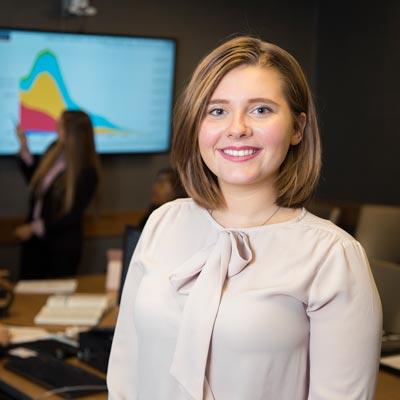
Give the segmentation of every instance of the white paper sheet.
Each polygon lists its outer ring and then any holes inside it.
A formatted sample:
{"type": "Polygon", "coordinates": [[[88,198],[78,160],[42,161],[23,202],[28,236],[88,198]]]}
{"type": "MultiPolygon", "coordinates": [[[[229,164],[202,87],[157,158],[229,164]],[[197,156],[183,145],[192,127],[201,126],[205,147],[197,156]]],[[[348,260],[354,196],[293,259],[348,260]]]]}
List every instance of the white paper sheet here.
{"type": "Polygon", "coordinates": [[[14,293],[25,294],[66,294],[75,292],[77,285],[77,279],[56,279],[54,280],[22,280],[18,282],[14,289],[14,293]]]}
{"type": "Polygon", "coordinates": [[[32,341],[47,338],[52,335],[46,330],[42,328],[34,327],[9,326],[8,326],[7,327],[10,333],[10,341],[12,344],[23,343],[21,342],[32,341]]]}
{"type": "Polygon", "coordinates": [[[394,355],[382,357],[380,361],[381,365],[390,366],[388,367],[394,368],[398,370],[400,370],[400,354],[398,355],[394,355]]]}

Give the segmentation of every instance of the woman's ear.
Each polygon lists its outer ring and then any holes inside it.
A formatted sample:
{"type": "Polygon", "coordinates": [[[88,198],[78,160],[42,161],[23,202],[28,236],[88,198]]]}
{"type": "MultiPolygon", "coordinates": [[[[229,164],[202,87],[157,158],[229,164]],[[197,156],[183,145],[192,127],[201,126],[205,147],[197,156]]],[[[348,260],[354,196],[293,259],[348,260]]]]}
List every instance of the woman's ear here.
{"type": "Polygon", "coordinates": [[[292,145],[296,145],[300,143],[303,137],[304,130],[306,125],[306,121],[307,119],[306,115],[303,111],[297,118],[297,129],[293,132],[290,143],[292,145]]]}

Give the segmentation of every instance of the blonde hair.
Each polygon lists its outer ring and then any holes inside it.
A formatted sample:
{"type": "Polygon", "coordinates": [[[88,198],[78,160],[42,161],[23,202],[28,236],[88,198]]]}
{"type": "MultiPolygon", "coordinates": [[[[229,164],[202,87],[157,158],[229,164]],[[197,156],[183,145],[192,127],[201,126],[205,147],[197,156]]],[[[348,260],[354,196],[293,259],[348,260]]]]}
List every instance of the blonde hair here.
{"type": "Polygon", "coordinates": [[[174,123],[174,133],[171,158],[179,173],[183,184],[188,194],[200,205],[208,209],[215,209],[225,206],[225,200],[218,184],[217,178],[207,167],[201,157],[198,145],[198,134],[208,102],[220,82],[228,72],[242,65],[257,66],[275,69],[280,75],[283,82],[283,92],[292,114],[295,129],[299,129],[299,117],[301,113],[306,113],[306,122],[301,143],[291,146],[280,168],[276,181],[277,198],[276,204],[285,207],[302,207],[311,197],[319,177],[321,165],[321,147],[315,108],[310,89],[301,67],[292,55],[275,45],[250,36],[241,36],[227,41],[215,49],[202,60],[195,70],[189,83],[179,99],[175,112],[174,123]]]}
{"type": "Polygon", "coordinates": [[[64,139],[56,142],[42,158],[34,174],[30,183],[30,189],[35,193],[39,193],[42,182],[47,173],[61,155],[64,154],[66,165],[65,173],[55,183],[55,193],[61,200],[63,205],[62,210],[62,214],[69,212],[72,208],[75,198],[75,192],[79,175],[84,168],[91,167],[95,168],[98,176],[100,175],[100,162],[95,147],[93,126],[89,117],[85,112],[77,110],[71,111],[64,111],[59,119],[59,129],[62,129],[64,133],[64,139]]]}

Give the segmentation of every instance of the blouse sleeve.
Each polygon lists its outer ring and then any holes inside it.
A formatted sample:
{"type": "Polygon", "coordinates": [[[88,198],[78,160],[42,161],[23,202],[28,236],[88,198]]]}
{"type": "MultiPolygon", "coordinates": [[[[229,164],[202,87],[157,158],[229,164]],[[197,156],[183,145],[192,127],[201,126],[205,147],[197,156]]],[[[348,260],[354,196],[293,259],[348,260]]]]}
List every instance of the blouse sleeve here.
{"type": "Polygon", "coordinates": [[[126,399],[137,400],[137,375],[138,371],[137,360],[137,337],[134,319],[134,311],[136,296],[142,279],[144,275],[144,270],[140,261],[143,247],[144,249],[147,241],[146,239],[148,231],[145,226],[137,245],[130,263],[121,298],[121,302],[110,355],[107,374],[107,383],[109,395],[109,400],[119,400],[126,399]]]}
{"type": "Polygon", "coordinates": [[[380,300],[364,250],[358,242],[351,240],[347,240],[337,244],[332,248],[318,272],[311,286],[307,311],[310,321],[310,377],[309,400],[328,400],[332,399],[363,400],[373,399],[374,395],[379,362],[382,324],[382,314],[380,300]]]}

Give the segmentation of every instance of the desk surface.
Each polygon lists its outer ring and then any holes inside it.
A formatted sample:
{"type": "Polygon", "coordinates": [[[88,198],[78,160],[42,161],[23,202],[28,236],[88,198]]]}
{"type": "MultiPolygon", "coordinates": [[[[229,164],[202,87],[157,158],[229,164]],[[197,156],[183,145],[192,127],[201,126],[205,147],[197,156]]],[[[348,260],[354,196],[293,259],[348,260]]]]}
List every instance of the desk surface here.
{"type": "MultiPolygon", "coordinates": [[[[33,319],[45,302],[48,296],[46,295],[25,295],[17,294],[12,306],[9,318],[2,319],[1,323],[11,325],[34,326],[33,319]]],[[[400,400],[400,377],[385,371],[379,371],[378,383],[375,400],[400,400]]],[[[38,397],[47,391],[45,389],[3,368],[3,361],[0,361],[0,373],[2,380],[7,382],[33,397],[38,397]]],[[[102,275],[93,275],[91,276],[83,276],[78,278],[78,292],[104,293],[105,277],[102,275]]],[[[117,315],[117,310],[113,309],[104,316],[101,322],[101,326],[114,326],[117,315]]],[[[106,393],[82,397],[82,399],[93,400],[102,400],[107,398],[106,393]]],[[[72,363],[79,365],[92,372],[99,374],[96,370],[90,368],[76,360],[72,361],[72,363]]],[[[52,331],[60,331],[63,327],[50,326],[46,328],[52,331]]],[[[54,396],[48,399],[58,399],[59,397],[54,396]]]]}
{"type": "MultiPolygon", "coordinates": [[[[7,325],[22,326],[35,326],[33,319],[45,303],[48,295],[37,295],[17,294],[11,308],[9,317],[2,319],[1,322],[7,325]]],[[[12,372],[7,370],[3,366],[5,361],[0,359],[0,375],[2,380],[8,383],[34,398],[39,397],[44,394],[47,390],[12,372]]],[[[78,278],[78,286],[77,291],[81,293],[104,293],[105,279],[104,275],[94,275],[92,276],[84,276],[78,278]]],[[[101,326],[113,326],[116,320],[117,310],[114,308],[107,313],[103,318],[101,322],[101,326]]],[[[104,375],[77,360],[73,360],[68,361],[98,375],[104,377],[104,375]]],[[[98,394],[82,397],[82,399],[93,400],[102,400],[107,399],[107,394],[103,392],[98,394]]],[[[42,326],[50,331],[59,331],[66,328],[63,326],[42,326]]],[[[54,399],[61,399],[57,396],[48,397],[49,400],[54,399]]]]}

